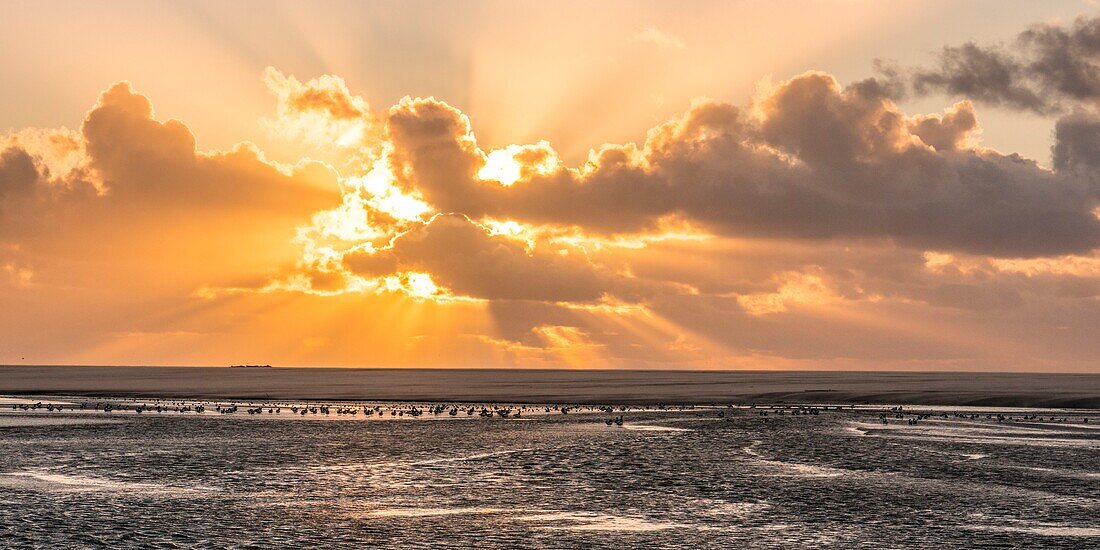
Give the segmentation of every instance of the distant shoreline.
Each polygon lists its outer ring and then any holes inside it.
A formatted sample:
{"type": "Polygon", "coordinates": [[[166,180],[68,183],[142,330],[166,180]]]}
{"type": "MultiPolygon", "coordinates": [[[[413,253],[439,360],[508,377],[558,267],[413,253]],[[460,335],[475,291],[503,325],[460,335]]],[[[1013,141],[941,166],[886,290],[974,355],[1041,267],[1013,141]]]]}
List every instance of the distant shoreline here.
{"type": "Polygon", "coordinates": [[[357,400],[396,401],[617,404],[648,405],[655,404],[758,403],[887,404],[1006,407],[1081,408],[1100,409],[1100,374],[972,373],[868,371],[657,371],[482,369],[395,369],[43,366],[0,366],[0,395],[61,395],[99,397],[352,401],[357,400]]]}

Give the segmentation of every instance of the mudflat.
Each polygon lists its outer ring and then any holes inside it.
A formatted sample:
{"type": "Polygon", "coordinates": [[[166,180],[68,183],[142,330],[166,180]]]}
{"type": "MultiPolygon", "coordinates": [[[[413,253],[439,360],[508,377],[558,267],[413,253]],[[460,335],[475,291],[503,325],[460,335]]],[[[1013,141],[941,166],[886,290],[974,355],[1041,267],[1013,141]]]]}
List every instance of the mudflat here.
{"type": "Polygon", "coordinates": [[[1100,408],[1100,374],[765,371],[661,371],[466,369],[250,368],[101,366],[0,366],[0,393],[16,395],[63,395],[229,399],[391,400],[563,403],[621,403],[625,404],[755,402],[875,403],[1011,407],[1100,408]]]}

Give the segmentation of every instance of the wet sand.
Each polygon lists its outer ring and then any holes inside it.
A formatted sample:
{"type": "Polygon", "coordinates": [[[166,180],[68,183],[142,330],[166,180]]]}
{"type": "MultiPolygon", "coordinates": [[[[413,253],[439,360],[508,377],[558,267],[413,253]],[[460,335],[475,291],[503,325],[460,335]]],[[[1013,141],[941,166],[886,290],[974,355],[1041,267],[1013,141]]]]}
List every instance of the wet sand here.
{"type": "Polygon", "coordinates": [[[494,369],[350,369],[304,368],[242,369],[198,367],[10,366],[0,366],[0,395],[58,395],[217,399],[264,399],[454,401],[471,402],[592,403],[654,404],[659,403],[853,403],[1014,407],[1100,408],[1100,374],[970,373],[751,371],[585,371],[494,369]]]}

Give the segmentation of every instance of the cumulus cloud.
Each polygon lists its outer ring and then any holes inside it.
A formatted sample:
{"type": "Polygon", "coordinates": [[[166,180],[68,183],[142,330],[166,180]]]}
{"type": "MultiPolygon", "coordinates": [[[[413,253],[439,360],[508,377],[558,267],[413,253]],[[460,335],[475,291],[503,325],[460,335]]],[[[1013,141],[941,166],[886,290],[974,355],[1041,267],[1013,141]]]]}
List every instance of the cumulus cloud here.
{"type": "MultiPolygon", "coordinates": [[[[454,345],[518,364],[639,365],[773,358],[802,361],[985,361],[1017,339],[1080,358],[1098,351],[1089,329],[1099,317],[1100,181],[1100,121],[1087,109],[1072,110],[1055,125],[1052,170],[1030,160],[981,147],[979,115],[968,98],[934,114],[906,114],[894,103],[894,83],[877,78],[842,87],[831,75],[811,71],[772,85],[743,107],[699,99],[682,115],[652,128],[641,143],[599,145],[582,166],[567,166],[548,141],[483,149],[466,114],[435,98],[408,98],[377,112],[333,75],[302,81],[269,68],[264,80],[278,100],[271,126],[316,148],[338,149],[349,161],[335,169],[321,162],[273,163],[247,142],[226,151],[199,151],[190,129],[180,121],[157,119],[150,101],[123,82],[105,91],[77,131],[28,129],[0,138],[0,302],[12,307],[66,285],[115,293],[110,298],[85,298],[81,304],[133,312],[154,301],[159,311],[211,308],[214,326],[231,318],[296,325],[302,310],[275,312],[290,295],[309,300],[318,311],[331,311],[343,296],[398,311],[412,297],[417,309],[478,307],[490,320],[449,339],[440,335],[455,327],[402,328],[422,355],[444,363],[437,346],[454,345]]],[[[169,321],[133,326],[115,319],[114,330],[127,334],[179,330],[169,321]]],[[[372,333],[390,330],[375,322],[372,333]]]]}
{"type": "MultiPolygon", "coordinates": [[[[881,89],[863,82],[844,88],[826,73],[807,73],[775,85],[745,109],[714,101],[699,101],[680,117],[652,129],[643,144],[605,145],[593,151],[584,167],[565,167],[547,142],[482,151],[468,117],[434,98],[404,99],[385,114],[388,155],[382,162],[393,186],[422,198],[433,210],[448,212],[396,236],[388,246],[349,250],[343,264],[356,277],[382,277],[421,272],[454,294],[487,300],[501,333],[484,341],[513,354],[549,353],[547,333],[585,335],[576,345],[640,365],[655,358],[668,364],[687,356],[652,350],[703,349],[715,342],[739,362],[762,356],[803,361],[865,360],[912,361],[921,366],[952,359],[974,367],[1005,342],[1000,334],[975,324],[982,318],[1009,334],[1018,329],[991,321],[1031,315],[1057,323],[1043,308],[1058,302],[1077,319],[1090,319],[1098,286],[1090,275],[1062,270],[1063,265],[1078,266],[1097,246],[1097,191],[1090,164],[1091,118],[1083,114],[1073,127],[1067,118],[1056,138],[1056,169],[979,147],[980,124],[973,103],[963,100],[936,114],[904,114],[881,89]],[[712,235],[711,240],[657,239],[678,224],[712,235]],[[937,327],[936,318],[954,326],[966,325],[974,339],[956,338],[937,327]],[[554,242],[585,250],[557,256],[554,242]],[[599,312],[623,318],[609,328],[599,312]],[[658,324],[623,332],[622,323],[658,324]]],[[[1075,328],[1048,337],[1082,352],[1091,348],[1075,328]]]]}
{"type": "Polygon", "coordinates": [[[154,119],[151,102],[145,97],[132,91],[129,84],[119,84],[104,92],[96,108],[89,113],[82,127],[89,167],[101,178],[106,195],[118,200],[162,198],[177,202],[190,202],[220,208],[304,211],[315,209],[331,201],[335,191],[335,174],[321,164],[307,162],[291,167],[281,167],[266,161],[259,150],[250,144],[244,143],[227,152],[200,153],[196,150],[194,136],[182,122],[175,120],[161,122],[154,119]]]}
{"type": "MultiPolygon", "coordinates": [[[[405,100],[390,110],[386,128],[395,152],[390,159],[402,185],[417,191],[438,210],[548,224],[578,225],[588,231],[608,233],[647,231],[665,217],[684,217],[716,233],[733,236],[810,238],[889,238],[911,246],[1009,256],[1037,256],[1088,251],[1100,245],[1100,223],[1095,214],[1098,186],[1069,172],[1045,170],[1031,161],[972,146],[978,123],[971,104],[962,102],[941,115],[908,117],[890,101],[859,86],[843,88],[829,75],[809,72],[777,85],[746,112],[730,105],[709,101],[696,104],[683,117],[652,129],[643,146],[603,146],[583,169],[530,170],[508,186],[478,178],[486,161],[467,118],[454,108],[433,99],[405,100]]],[[[1064,131],[1058,145],[1071,150],[1089,136],[1064,131]]]]}
{"type": "Polygon", "coordinates": [[[135,266],[144,269],[209,272],[213,261],[241,270],[241,264],[286,245],[296,225],[306,222],[313,212],[340,201],[335,172],[323,164],[307,161],[291,166],[269,163],[258,149],[246,142],[228,151],[198,152],[193,134],[177,120],[157,121],[150,101],[123,82],[106,90],[84,120],[79,131],[25,131],[6,137],[0,160],[0,240],[23,257],[45,262],[61,256],[121,267],[118,259],[153,254],[164,259],[135,266]]]}

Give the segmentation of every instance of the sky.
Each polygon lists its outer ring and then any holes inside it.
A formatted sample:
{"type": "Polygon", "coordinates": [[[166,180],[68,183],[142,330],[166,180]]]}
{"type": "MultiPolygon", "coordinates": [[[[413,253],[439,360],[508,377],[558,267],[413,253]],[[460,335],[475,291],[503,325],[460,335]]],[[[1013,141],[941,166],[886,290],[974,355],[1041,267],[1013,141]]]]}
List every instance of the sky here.
{"type": "Polygon", "coordinates": [[[914,370],[1100,372],[1100,10],[1093,2],[787,0],[726,2],[47,2],[0,2],[0,364],[224,365],[265,363],[288,366],[914,370]]]}

